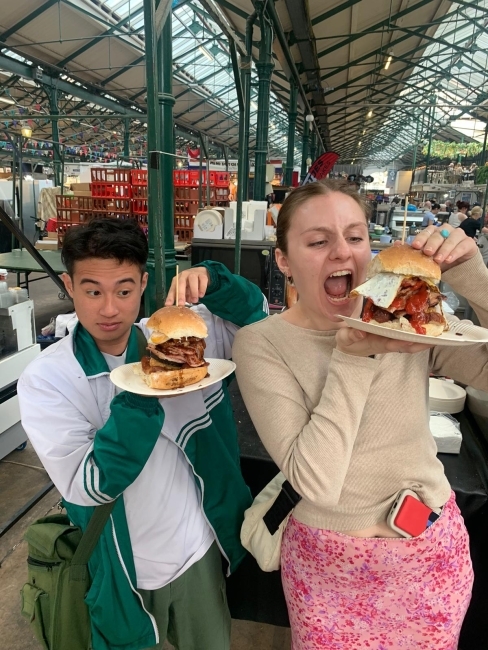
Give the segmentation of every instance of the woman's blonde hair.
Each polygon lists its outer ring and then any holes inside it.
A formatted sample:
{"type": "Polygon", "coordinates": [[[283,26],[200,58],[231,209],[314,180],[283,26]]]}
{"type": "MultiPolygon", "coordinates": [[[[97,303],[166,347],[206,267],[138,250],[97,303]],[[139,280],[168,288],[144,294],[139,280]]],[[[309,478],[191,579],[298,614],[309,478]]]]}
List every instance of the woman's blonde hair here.
{"type": "Polygon", "coordinates": [[[307,184],[292,190],[284,202],[279,212],[277,224],[277,247],[286,254],[288,242],[287,238],[293,217],[296,211],[309,200],[319,196],[326,196],[335,192],[341,193],[353,199],[358,205],[364,214],[366,223],[370,216],[370,208],[358,191],[356,185],[344,180],[337,180],[327,179],[322,181],[307,184]]]}
{"type": "Polygon", "coordinates": [[[471,216],[472,218],[476,218],[480,217],[482,213],[482,209],[481,206],[474,206],[471,210],[471,216]]]}

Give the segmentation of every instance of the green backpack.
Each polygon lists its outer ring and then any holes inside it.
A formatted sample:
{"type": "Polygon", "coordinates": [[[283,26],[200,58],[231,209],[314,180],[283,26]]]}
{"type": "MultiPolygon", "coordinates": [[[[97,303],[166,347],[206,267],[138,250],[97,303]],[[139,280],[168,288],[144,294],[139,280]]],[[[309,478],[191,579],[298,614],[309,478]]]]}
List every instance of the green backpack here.
{"type": "Polygon", "coordinates": [[[113,508],[115,501],[96,507],[84,534],[79,527],[72,526],[67,516],[62,514],[54,515],[39,519],[28,528],[24,536],[28,544],[28,580],[21,590],[22,612],[29,620],[34,634],[45,650],[89,650],[91,646],[91,630],[89,612],[84,600],[91,583],[87,564],[113,508]]]}

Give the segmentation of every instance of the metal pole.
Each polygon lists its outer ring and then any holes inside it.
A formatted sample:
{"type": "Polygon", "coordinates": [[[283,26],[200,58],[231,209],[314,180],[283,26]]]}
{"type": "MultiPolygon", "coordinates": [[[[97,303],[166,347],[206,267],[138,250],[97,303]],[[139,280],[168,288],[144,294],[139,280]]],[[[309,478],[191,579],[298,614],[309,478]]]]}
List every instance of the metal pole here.
{"type": "Polygon", "coordinates": [[[203,209],[203,146],[201,136],[200,137],[200,145],[199,168],[199,209],[203,209]]]}
{"type": "MultiPolygon", "coordinates": [[[[24,233],[23,210],[23,165],[22,158],[23,136],[19,136],[16,140],[18,144],[19,175],[19,228],[23,234],[24,233]]],[[[20,249],[24,248],[23,247],[22,242],[19,240],[20,249]]]]}
{"type": "Polygon", "coordinates": [[[144,16],[146,67],[147,104],[147,140],[148,162],[148,226],[149,254],[147,268],[149,276],[148,284],[145,294],[145,309],[146,315],[150,315],[157,309],[163,306],[165,293],[164,262],[164,250],[161,218],[162,210],[160,188],[160,160],[159,147],[160,143],[158,111],[158,99],[155,22],[155,5],[154,0],[144,0],[144,16]]]}
{"type": "Polygon", "coordinates": [[[435,109],[437,96],[435,94],[432,101],[433,101],[430,111],[429,135],[428,152],[427,151],[426,165],[424,178],[424,182],[427,183],[428,177],[428,168],[430,164],[430,159],[431,153],[433,132],[435,117],[435,109]]]}
{"type": "Polygon", "coordinates": [[[412,183],[414,178],[416,165],[418,147],[419,145],[418,141],[419,135],[419,130],[420,122],[417,118],[416,123],[416,127],[415,140],[413,156],[412,167],[412,183]]]}
{"type": "MultiPolygon", "coordinates": [[[[14,223],[18,215],[17,204],[17,189],[16,185],[17,177],[17,151],[16,142],[15,139],[12,143],[12,182],[12,191],[14,218],[14,223]]],[[[13,232],[11,235],[11,246],[13,251],[15,245],[15,236],[13,232]]],[[[20,276],[18,273],[18,279],[20,276]]],[[[19,284],[19,281],[16,283],[19,284]]]]}
{"type": "Polygon", "coordinates": [[[257,7],[261,36],[259,51],[259,60],[257,67],[259,80],[258,89],[258,106],[255,155],[254,200],[265,200],[266,194],[266,166],[268,150],[270,93],[271,77],[274,67],[272,56],[272,30],[270,22],[264,11],[263,2],[258,2],[257,7]]]}
{"type": "Polygon", "coordinates": [[[129,158],[130,154],[130,121],[127,117],[124,121],[124,158],[129,158]]]}
{"type": "Polygon", "coordinates": [[[284,185],[287,186],[291,186],[292,182],[294,164],[295,144],[295,135],[297,116],[297,107],[298,89],[296,84],[292,78],[290,81],[290,92],[289,115],[288,143],[284,185]]]}
{"type": "Polygon", "coordinates": [[[310,157],[312,161],[312,164],[316,159],[316,153],[317,149],[316,142],[316,134],[315,130],[312,130],[311,134],[310,151],[310,157]]]}
{"type": "Polygon", "coordinates": [[[300,176],[302,183],[305,178],[307,174],[307,161],[309,150],[310,130],[309,123],[306,119],[306,115],[304,115],[304,127],[303,134],[302,151],[301,174],[300,176]]]}
{"type": "Polygon", "coordinates": [[[485,127],[482,155],[481,159],[480,166],[484,166],[486,161],[486,148],[488,133],[488,121],[485,127]]]}
{"type": "Polygon", "coordinates": [[[161,211],[159,218],[162,222],[164,254],[163,258],[164,264],[165,284],[169,289],[176,270],[176,264],[174,242],[174,186],[173,182],[174,156],[169,154],[175,154],[175,144],[173,114],[173,108],[175,101],[173,94],[172,55],[172,15],[171,10],[163,26],[158,42],[158,68],[159,90],[158,97],[161,121],[160,126],[160,141],[162,156],[160,175],[161,195],[161,211]]]}
{"type": "MultiPolygon", "coordinates": [[[[246,32],[245,36],[246,56],[241,57],[241,69],[244,104],[244,132],[243,137],[242,158],[238,160],[238,166],[243,168],[242,181],[243,179],[243,200],[247,201],[249,197],[249,172],[250,168],[249,161],[250,118],[251,102],[251,96],[250,92],[251,86],[252,48],[253,27],[257,17],[257,13],[255,10],[246,20],[246,32]]],[[[236,217],[239,223],[242,215],[238,214],[236,217]]]]}
{"type": "Polygon", "coordinates": [[[246,146],[244,135],[245,129],[245,102],[244,91],[239,70],[239,64],[237,58],[237,53],[235,43],[233,39],[229,39],[231,57],[234,74],[239,110],[239,127],[237,185],[236,225],[235,238],[235,256],[234,273],[240,275],[241,249],[241,236],[242,206],[244,194],[244,178],[245,172],[244,157],[244,153],[246,146]]]}
{"type": "Polygon", "coordinates": [[[50,89],[49,100],[50,106],[50,110],[52,114],[52,118],[51,122],[52,126],[53,152],[53,162],[55,186],[59,187],[62,183],[62,179],[60,179],[61,169],[62,164],[61,161],[61,157],[59,145],[59,127],[57,115],[59,115],[58,100],[58,94],[56,86],[52,86],[50,89]]]}

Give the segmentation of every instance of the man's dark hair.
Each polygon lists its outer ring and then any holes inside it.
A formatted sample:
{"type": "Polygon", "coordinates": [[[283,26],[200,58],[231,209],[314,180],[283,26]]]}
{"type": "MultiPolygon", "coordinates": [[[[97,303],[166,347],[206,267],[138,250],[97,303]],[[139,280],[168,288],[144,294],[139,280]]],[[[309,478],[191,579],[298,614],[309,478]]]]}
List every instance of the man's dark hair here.
{"type": "Polygon", "coordinates": [[[138,265],[143,273],[146,265],[148,254],[148,247],[147,238],[138,224],[135,220],[101,219],[94,219],[85,226],[81,227],[71,227],[66,232],[62,249],[62,260],[69,275],[73,276],[75,262],[91,258],[108,259],[115,259],[120,263],[127,262],[138,265]]]}
{"type": "Polygon", "coordinates": [[[433,210],[435,209],[440,210],[441,207],[439,203],[433,203],[431,209],[433,210]]]}

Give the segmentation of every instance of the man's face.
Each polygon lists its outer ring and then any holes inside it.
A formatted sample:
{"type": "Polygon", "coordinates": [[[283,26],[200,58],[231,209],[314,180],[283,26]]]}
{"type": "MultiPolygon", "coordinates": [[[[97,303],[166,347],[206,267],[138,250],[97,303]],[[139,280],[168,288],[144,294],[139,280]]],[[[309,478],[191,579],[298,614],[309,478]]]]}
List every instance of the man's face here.
{"type": "Polygon", "coordinates": [[[63,280],[70,296],[73,300],[78,319],[83,326],[92,336],[102,352],[117,355],[123,353],[126,347],[131,327],[138,315],[142,295],[147,284],[147,273],[141,274],[139,266],[126,262],[120,263],[114,259],[89,258],[75,263],[72,277],[67,274],[63,274],[63,280]]]}

